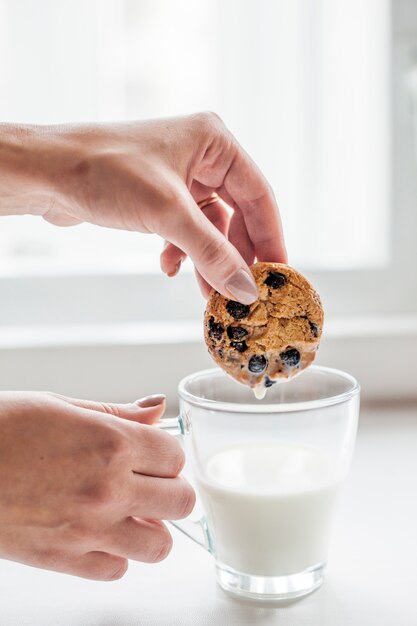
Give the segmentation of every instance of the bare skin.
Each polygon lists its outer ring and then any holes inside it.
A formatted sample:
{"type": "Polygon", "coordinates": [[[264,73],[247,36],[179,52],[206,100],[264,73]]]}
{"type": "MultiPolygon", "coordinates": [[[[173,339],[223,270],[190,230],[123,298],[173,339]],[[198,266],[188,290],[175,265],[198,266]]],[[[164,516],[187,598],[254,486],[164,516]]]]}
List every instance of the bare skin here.
{"type": "MultiPolygon", "coordinates": [[[[179,118],[119,124],[52,127],[0,125],[0,215],[34,214],[58,226],[71,226],[82,223],[160,235],[166,241],[161,256],[161,269],[174,277],[187,254],[192,259],[203,294],[207,296],[212,287],[232,299],[248,304],[256,300],[258,292],[248,267],[254,260],[287,262],[280,219],[273,191],[257,167],[218,117],[210,112],[179,118]],[[216,192],[221,199],[201,210],[196,203],[216,192]]],[[[180,447],[173,438],[150,425],[164,413],[163,397],[129,405],[112,405],[69,399],[48,393],[0,393],[0,557],[89,578],[109,581],[123,576],[130,558],[154,563],[168,555],[172,540],[161,520],[186,517],[194,505],[194,490],[179,476],[184,460],[180,447]]]]}
{"type": "Polygon", "coordinates": [[[257,167],[218,117],[210,112],[186,117],[120,124],[58,127],[34,127],[0,126],[0,204],[0,214],[33,213],[61,227],[87,222],[103,226],[147,233],[156,233],[169,242],[161,256],[161,268],[169,275],[175,275],[185,254],[190,256],[200,277],[200,284],[206,296],[212,286],[224,295],[248,304],[257,298],[257,289],[247,267],[255,260],[283,262],[287,260],[278,208],[271,188],[257,167]],[[232,215],[222,202],[215,202],[201,212],[196,203],[215,191],[230,206],[232,215]]]}
{"type": "Polygon", "coordinates": [[[116,580],[124,574],[128,565],[127,558],[153,563],[168,556],[172,542],[169,532],[160,520],[182,518],[191,512],[195,499],[193,488],[179,475],[184,463],[184,454],[175,438],[149,425],[162,415],[164,408],[163,397],[155,407],[141,408],[138,404],[112,405],[71,399],[48,393],[3,392],[0,396],[0,557],[39,567],[99,580],[116,580]]]}

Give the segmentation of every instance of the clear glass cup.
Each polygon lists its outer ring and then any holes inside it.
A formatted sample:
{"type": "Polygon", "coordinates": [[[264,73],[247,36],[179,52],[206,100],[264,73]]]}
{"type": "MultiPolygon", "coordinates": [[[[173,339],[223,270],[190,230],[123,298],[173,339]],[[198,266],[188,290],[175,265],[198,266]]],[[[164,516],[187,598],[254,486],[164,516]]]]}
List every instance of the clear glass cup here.
{"type": "Polygon", "coordinates": [[[349,470],[355,442],[359,409],[359,385],[353,377],[341,371],[313,365],[298,377],[270,388],[265,399],[257,400],[250,389],[236,382],[219,369],[204,370],[186,377],[179,383],[180,415],[172,420],[164,420],[161,426],[181,433],[197,491],[205,513],[198,523],[188,519],[171,523],[209,551],[214,556],[218,583],[224,590],[247,598],[278,601],[304,596],[318,587],[323,581],[334,509],[341,485],[349,470]]]}

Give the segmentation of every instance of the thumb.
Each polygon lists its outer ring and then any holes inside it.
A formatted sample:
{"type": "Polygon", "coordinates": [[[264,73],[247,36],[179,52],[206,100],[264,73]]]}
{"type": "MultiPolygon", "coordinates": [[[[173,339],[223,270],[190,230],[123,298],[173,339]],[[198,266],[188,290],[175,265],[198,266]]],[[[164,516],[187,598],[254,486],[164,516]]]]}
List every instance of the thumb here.
{"type": "Polygon", "coordinates": [[[235,300],[243,304],[252,304],[259,296],[258,289],[248,266],[238,251],[201,211],[190,194],[184,194],[177,218],[172,221],[166,220],[163,236],[182,250],[191,258],[196,268],[203,278],[215,289],[227,298],[235,300]]]}

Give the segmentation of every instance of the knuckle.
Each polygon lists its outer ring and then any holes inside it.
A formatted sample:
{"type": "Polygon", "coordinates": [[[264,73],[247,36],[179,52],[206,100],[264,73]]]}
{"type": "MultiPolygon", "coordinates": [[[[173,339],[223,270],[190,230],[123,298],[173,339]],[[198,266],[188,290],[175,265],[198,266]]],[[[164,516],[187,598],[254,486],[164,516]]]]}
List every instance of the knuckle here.
{"type": "Polygon", "coordinates": [[[118,494],[118,490],[116,487],[112,478],[101,477],[92,481],[82,489],[81,498],[89,508],[100,508],[113,503],[118,494]]]}
{"type": "Polygon", "coordinates": [[[122,494],[120,477],[130,453],[130,448],[127,438],[115,429],[108,428],[103,432],[96,432],[96,438],[95,445],[89,450],[88,461],[90,469],[88,475],[79,484],[77,491],[77,503],[80,507],[80,511],[84,511],[84,507],[92,508],[99,508],[119,500],[122,494]]]}
{"type": "Polygon", "coordinates": [[[128,569],[128,561],[126,560],[122,565],[118,566],[116,570],[110,570],[103,576],[102,580],[105,581],[112,582],[110,581],[115,581],[120,579],[124,576],[128,569]]]}
{"type": "Polygon", "coordinates": [[[129,448],[128,442],[121,432],[114,428],[107,428],[105,434],[97,444],[99,451],[101,463],[105,466],[109,466],[120,460],[121,458],[125,458],[129,448]]]}
{"type": "Polygon", "coordinates": [[[160,537],[159,541],[155,542],[149,558],[149,563],[155,563],[159,562],[163,560],[168,556],[171,551],[173,543],[172,537],[168,531],[165,527],[161,528],[160,533],[160,537]]]}
{"type": "Polygon", "coordinates": [[[172,459],[174,467],[175,467],[175,475],[181,474],[180,473],[184,467],[185,463],[185,454],[183,450],[177,442],[177,447],[173,455],[173,459],[172,459]]]}
{"type": "Polygon", "coordinates": [[[246,199],[245,202],[247,206],[247,210],[250,212],[257,213],[264,204],[269,203],[275,203],[276,202],[274,194],[268,182],[265,180],[266,190],[246,199]]]}
{"type": "Polygon", "coordinates": [[[202,258],[205,262],[210,264],[215,263],[222,264],[227,262],[229,257],[229,250],[228,245],[225,239],[220,239],[214,238],[206,241],[202,244],[200,253],[202,258]]]}
{"type": "Polygon", "coordinates": [[[144,447],[154,451],[155,458],[164,458],[166,466],[172,476],[177,476],[183,468],[185,463],[185,455],[181,446],[177,440],[169,434],[156,430],[152,427],[141,425],[142,439],[142,444],[144,447]]]}
{"type": "Polygon", "coordinates": [[[100,402],[99,404],[103,412],[109,415],[120,418],[121,417],[120,412],[118,405],[111,403],[100,402]]]}
{"type": "Polygon", "coordinates": [[[215,127],[224,126],[224,123],[221,117],[217,112],[211,110],[207,110],[200,113],[202,120],[208,125],[212,127],[215,127]]]}
{"type": "Polygon", "coordinates": [[[220,116],[216,112],[212,111],[202,111],[194,115],[195,120],[197,129],[204,133],[213,134],[219,133],[223,134],[226,128],[220,116]]]}
{"type": "Polygon", "coordinates": [[[184,488],[179,503],[179,510],[181,518],[187,517],[192,511],[194,507],[196,499],[195,493],[192,487],[188,483],[184,483],[184,488]]]}

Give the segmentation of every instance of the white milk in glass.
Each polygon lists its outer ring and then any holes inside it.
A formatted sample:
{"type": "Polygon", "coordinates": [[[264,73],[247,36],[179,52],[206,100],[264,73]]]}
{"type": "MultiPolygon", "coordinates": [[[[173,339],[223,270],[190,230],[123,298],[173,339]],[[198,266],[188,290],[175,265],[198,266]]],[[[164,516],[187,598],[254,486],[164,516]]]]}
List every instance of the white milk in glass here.
{"type": "Polygon", "coordinates": [[[339,485],[332,480],[334,469],[328,457],[315,449],[289,443],[261,443],[236,446],[221,450],[210,457],[198,481],[198,485],[214,540],[217,560],[243,573],[264,576],[276,576],[298,573],[310,567],[326,561],[332,515],[339,485]]]}

